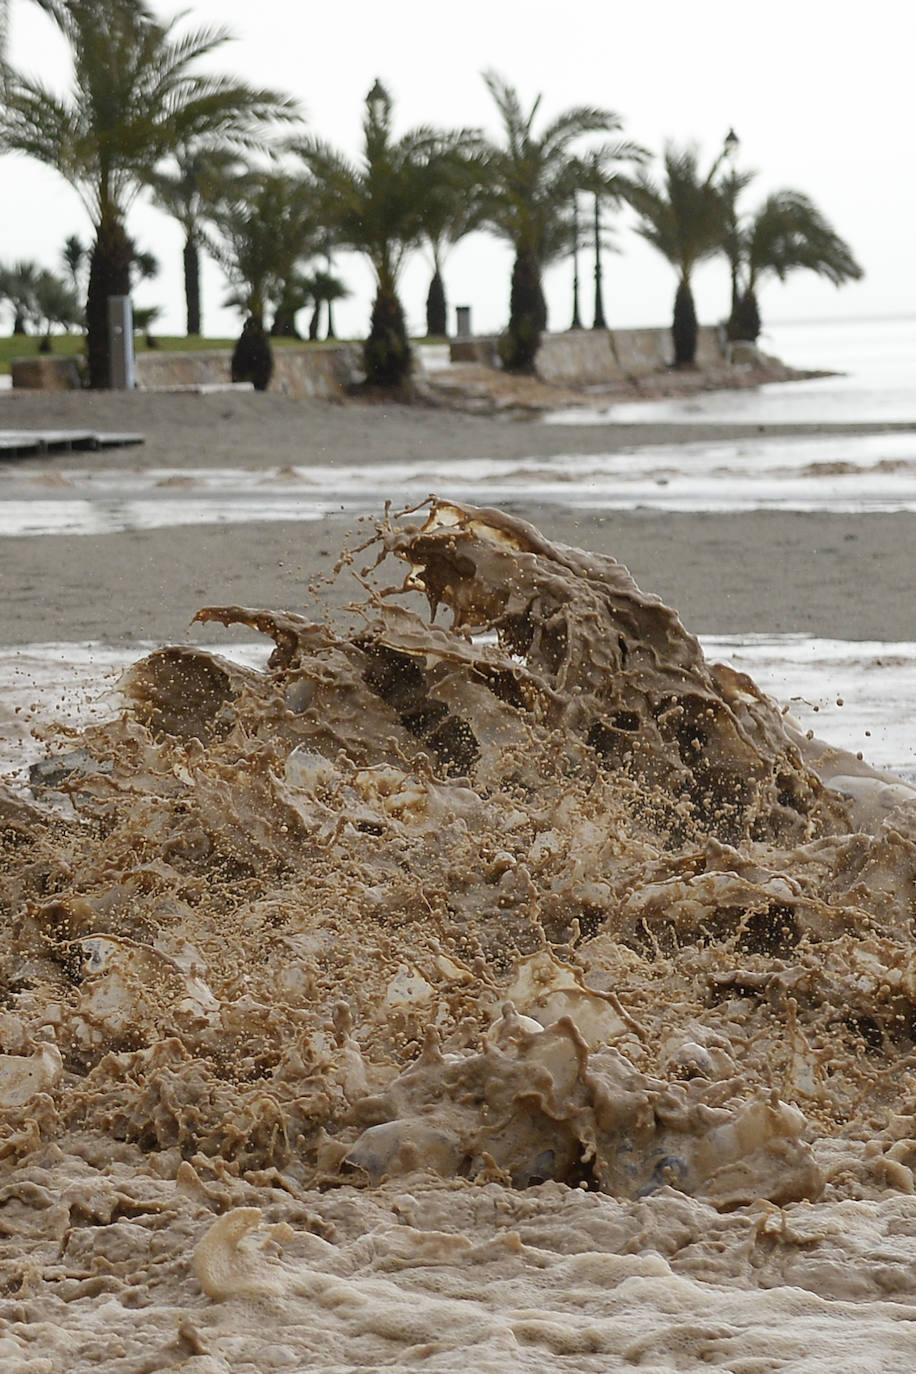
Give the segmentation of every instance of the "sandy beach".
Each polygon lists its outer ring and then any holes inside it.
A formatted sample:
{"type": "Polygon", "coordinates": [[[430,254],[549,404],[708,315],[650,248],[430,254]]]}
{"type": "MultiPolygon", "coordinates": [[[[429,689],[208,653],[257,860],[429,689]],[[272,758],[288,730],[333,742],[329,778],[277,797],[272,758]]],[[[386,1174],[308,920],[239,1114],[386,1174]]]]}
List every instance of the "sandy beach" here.
{"type": "MultiPolygon", "coordinates": [[[[869,425],[546,425],[536,417],[483,416],[417,406],[302,401],[247,393],[43,394],[0,392],[0,429],[84,429],[141,434],[140,446],[12,459],[1,464],[4,495],[23,474],[58,491],[73,471],[296,467],[390,463],[432,455],[459,465],[470,458],[517,459],[635,450],[647,446],[725,439],[880,433],[913,426],[869,425]]],[[[916,575],[916,516],[908,514],[835,514],[767,511],[728,514],[572,513],[519,499],[512,511],[538,524],[549,538],[614,556],[628,567],[642,588],[660,595],[695,633],[787,632],[846,639],[911,639],[914,632],[911,600],[903,593],[916,575]]],[[[0,574],[6,594],[0,606],[0,642],[7,644],[89,640],[123,644],[138,641],[180,642],[200,605],[234,602],[309,612],[308,585],[317,574],[328,574],[349,535],[355,543],[367,533],[344,514],[313,523],[241,523],[94,535],[0,538],[0,574]]],[[[346,577],[321,595],[332,603],[351,599],[354,585],[346,577]]],[[[195,628],[195,639],[219,640],[225,632],[195,628]]]]}

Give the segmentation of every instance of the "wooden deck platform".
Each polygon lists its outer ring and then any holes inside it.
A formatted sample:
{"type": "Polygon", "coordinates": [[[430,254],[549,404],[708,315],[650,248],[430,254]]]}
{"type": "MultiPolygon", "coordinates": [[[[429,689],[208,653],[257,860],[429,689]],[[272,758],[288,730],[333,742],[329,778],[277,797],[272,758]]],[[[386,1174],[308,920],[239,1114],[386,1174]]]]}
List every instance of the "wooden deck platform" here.
{"type": "Polygon", "coordinates": [[[135,433],[114,433],[83,430],[0,430],[0,459],[38,454],[73,451],[94,451],[99,449],[136,445],[144,443],[144,435],[135,433]]]}

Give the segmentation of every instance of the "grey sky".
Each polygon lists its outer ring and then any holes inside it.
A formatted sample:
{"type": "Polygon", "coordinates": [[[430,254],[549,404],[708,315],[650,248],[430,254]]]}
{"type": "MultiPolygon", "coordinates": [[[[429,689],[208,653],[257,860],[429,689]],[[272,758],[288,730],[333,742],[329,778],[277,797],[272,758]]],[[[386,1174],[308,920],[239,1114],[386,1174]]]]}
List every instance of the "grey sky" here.
{"type": "MultiPolygon", "coordinates": [[[[402,0],[386,5],[357,0],[317,5],[298,0],[191,0],[194,21],[225,24],[238,38],[219,52],[219,66],[297,95],[314,130],[348,152],[357,153],[365,93],[378,75],[393,95],[397,131],[421,122],[499,128],[479,72],[493,66],[517,86],[525,106],[540,92],[546,118],[577,102],[606,105],[624,116],[625,134],[658,153],[666,138],[697,141],[711,163],[730,125],[741,137],[738,166],[760,172],[744,203],[751,206],[769,190],[788,185],[809,193],[851,246],[866,270],[865,281],[838,290],[806,273],[762,292],[764,320],[916,313],[916,285],[911,244],[916,205],[912,166],[912,54],[916,45],[916,9],[904,0],[841,5],[822,0],[772,0],[765,6],[738,5],[720,0],[653,0],[624,5],[582,0],[574,5],[471,0],[454,7],[402,0]]],[[[57,267],[62,240],[72,231],[88,237],[88,223],[76,197],[55,174],[19,158],[0,158],[0,202],[6,207],[0,238],[0,259],[31,257],[57,267]]],[[[675,282],[671,268],[634,235],[624,214],[617,219],[617,253],[605,261],[605,308],[611,325],[668,323],[675,282]]],[[[475,236],[455,249],[445,268],[450,304],[470,304],[477,329],[498,328],[508,315],[508,251],[489,237],[475,236]]],[[[161,332],[181,332],[180,229],[140,201],[128,225],[138,241],[161,257],[163,274],[138,292],[141,302],[166,306],[161,332]]],[[[20,65],[57,81],[66,71],[53,31],[29,0],[10,0],[10,55],[20,65]]],[[[368,315],[370,277],[360,261],[342,258],[337,266],[355,295],[336,310],[339,332],[363,333],[368,315]]],[[[700,316],[711,322],[727,311],[728,281],[723,264],[701,267],[695,283],[700,316]]],[[[570,311],[571,267],[562,263],[546,276],[551,327],[566,328],[570,311]]],[[[406,272],[402,293],[411,328],[421,326],[429,269],[419,255],[406,272]]],[[[237,331],[238,316],[218,309],[224,290],[215,268],[205,276],[205,321],[208,332],[237,331]]],[[[586,324],[591,317],[591,262],[581,263],[586,324]]],[[[166,16],[179,6],[155,5],[166,16]]]]}

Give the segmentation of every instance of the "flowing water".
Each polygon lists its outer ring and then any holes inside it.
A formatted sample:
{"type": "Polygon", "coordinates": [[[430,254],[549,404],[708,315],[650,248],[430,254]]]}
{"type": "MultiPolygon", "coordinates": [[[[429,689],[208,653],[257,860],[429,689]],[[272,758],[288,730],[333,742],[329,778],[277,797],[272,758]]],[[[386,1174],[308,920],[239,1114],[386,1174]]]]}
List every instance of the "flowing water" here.
{"type": "MultiPolygon", "coordinates": [[[[851,644],[790,638],[696,639],[613,559],[554,544],[512,516],[442,500],[409,517],[382,521],[354,564],[366,570],[361,615],[313,621],[267,608],[207,607],[202,622],[243,626],[251,641],[221,653],[200,647],[25,646],[0,655],[5,783],[0,792],[0,1368],[27,1374],[389,1369],[473,1370],[910,1370],[916,1350],[916,954],[915,645],[851,644]]],[[[131,528],[141,503],[178,507],[174,482],[108,508],[108,527],[131,528]]],[[[898,490],[910,480],[906,450],[835,456],[859,468],[900,461],[898,490]]],[[[755,457],[726,450],[670,465],[735,470],[755,457]]],[[[761,450],[759,462],[801,474],[818,455],[761,450]]],[[[209,519],[250,481],[216,475],[209,519]]],[[[639,475],[592,464],[609,495],[639,475]]],[[[87,530],[107,498],[88,499],[87,530]]],[[[279,474],[297,499],[303,480],[279,474]]]]}

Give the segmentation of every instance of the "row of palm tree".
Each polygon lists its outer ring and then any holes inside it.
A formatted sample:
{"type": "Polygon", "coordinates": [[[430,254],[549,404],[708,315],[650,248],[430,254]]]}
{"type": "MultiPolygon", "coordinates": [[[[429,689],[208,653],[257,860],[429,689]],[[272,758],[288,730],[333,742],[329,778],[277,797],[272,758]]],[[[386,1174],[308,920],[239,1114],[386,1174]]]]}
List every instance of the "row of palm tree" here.
{"type": "Polygon", "coordinates": [[[144,187],[183,227],[188,334],[200,334],[200,252],[206,250],[220,263],[245,314],[248,345],[264,335],[268,310],[276,332],[291,332],[298,309],[312,304],[311,334],[317,334],[322,306],[328,311],[345,289],[332,272],[331,249],[361,252],[372,266],[376,290],[364,353],[368,380],[386,386],[401,384],[412,364],[398,282],[407,256],[425,242],[435,265],[426,309],[429,332],[446,333],[443,267],[450,248],[472,230],[485,229],[508,243],[513,253],[509,321],[499,349],[506,369],[532,371],[547,315],[541,276],[548,265],[578,249],[582,232],[576,197],[593,195],[597,235],[598,207],[628,205],[636,212],[638,231],[674,265],[678,280],[673,324],[676,363],[691,363],[697,341],[691,277],[699,261],[725,252],[732,270],[731,332],[735,337],[759,330],[758,285],[765,274],[808,268],[839,284],[862,275],[852,253],[808,199],[796,191],[776,193],[754,215],[741,216],[738,203],[750,174],[720,175],[720,158],[703,177],[696,148],[667,148],[661,182],[648,175],[646,150],[622,137],[622,118],[612,110],[582,105],[566,110],[537,130],[540,96],[526,112],[514,88],[494,71],[483,76],[501,120],[498,143],[476,130],[418,127],[396,137],[391,96],[378,81],[366,100],[361,156],[350,160],[325,141],[302,130],[298,105],[288,96],[196,70],[230,36],[221,28],[182,30],[182,17],[160,22],[144,0],[33,0],[55,23],[71,47],[74,80],[65,98],[4,63],[0,109],[0,150],[25,153],[57,168],[80,194],[93,223],[86,313],[90,385],[107,386],[109,377],[106,298],[128,293],[132,247],[125,225],[130,206],[144,187]]]}
{"type": "MultiPolygon", "coordinates": [[[[85,276],[92,255],[75,234],[65,240],[61,255],[62,274],[43,267],[31,260],[20,260],[9,265],[0,264],[0,303],[6,303],[12,311],[14,335],[37,331],[41,336],[40,352],[52,352],[52,330],[56,327],[66,332],[85,328],[85,276]]],[[[131,286],[159,275],[159,263],[153,253],[137,248],[131,241],[128,273],[131,286]]],[[[133,310],[133,322],[137,330],[146,330],[161,312],[156,306],[133,310]]]]}
{"type": "Polygon", "coordinates": [[[806,269],[827,278],[836,286],[864,275],[852,252],[809,198],[794,189],[773,192],[752,212],[742,217],[738,201],[755,174],[733,170],[719,177],[719,167],[738,142],[731,131],[725,147],[704,177],[700,168],[697,147],[669,144],[665,151],[663,180],[658,184],[641,171],[630,188],[629,199],[638,216],[637,232],[658,250],[674,268],[678,278],[672,327],[675,365],[691,364],[695,356],[698,326],[692,290],[692,274],[699,262],[723,254],[729,262],[732,286],[728,331],[730,339],[756,341],[761,326],[757,294],[761,281],[771,274],[783,281],[791,270],[806,269]]]}

